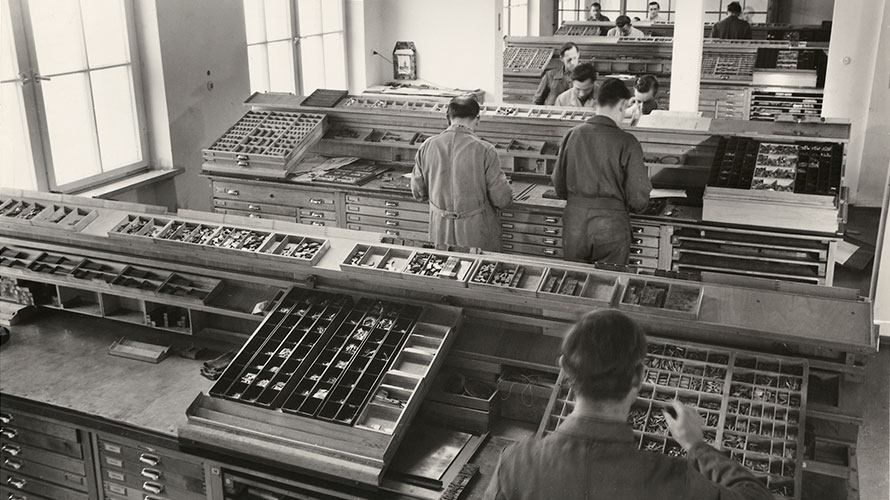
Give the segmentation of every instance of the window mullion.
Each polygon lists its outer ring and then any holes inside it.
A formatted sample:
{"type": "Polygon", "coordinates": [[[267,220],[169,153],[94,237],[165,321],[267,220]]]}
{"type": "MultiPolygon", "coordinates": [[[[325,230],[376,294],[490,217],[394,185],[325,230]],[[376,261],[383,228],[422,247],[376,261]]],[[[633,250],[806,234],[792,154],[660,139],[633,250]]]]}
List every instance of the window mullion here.
{"type": "Polygon", "coordinates": [[[294,73],[295,91],[295,95],[305,95],[304,88],[302,62],[302,34],[299,27],[299,11],[298,0],[291,0],[291,22],[293,38],[292,47],[294,73]]]}
{"type": "Polygon", "coordinates": [[[93,143],[99,165],[99,172],[104,174],[105,168],[101,153],[101,146],[99,138],[97,115],[95,104],[95,99],[93,94],[92,75],[89,59],[85,29],[85,24],[83,16],[82,0],[78,2],[82,40],[82,44],[86,66],[86,71],[84,71],[84,75],[87,80],[87,95],[89,99],[89,108],[92,112],[92,121],[93,143]]]}

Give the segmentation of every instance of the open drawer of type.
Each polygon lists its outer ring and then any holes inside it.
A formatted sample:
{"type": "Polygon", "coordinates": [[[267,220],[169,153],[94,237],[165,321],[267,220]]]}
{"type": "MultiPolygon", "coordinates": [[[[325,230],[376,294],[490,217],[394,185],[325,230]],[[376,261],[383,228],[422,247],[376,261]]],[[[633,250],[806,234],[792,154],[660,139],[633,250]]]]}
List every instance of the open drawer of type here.
{"type": "Polygon", "coordinates": [[[482,260],[474,272],[468,283],[468,287],[491,290],[502,290],[519,295],[536,296],[546,271],[545,267],[517,263],[489,260],[482,260]]]}
{"type": "Polygon", "coordinates": [[[611,305],[615,297],[619,284],[618,278],[609,274],[595,273],[555,268],[547,269],[538,291],[538,297],[574,302],[580,304],[606,306],[611,305]]]}
{"type": "Polygon", "coordinates": [[[697,319],[700,310],[703,297],[703,289],[700,285],[663,281],[629,278],[619,305],[621,309],[645,313],[662,315],[687,319],[697,319]]]}

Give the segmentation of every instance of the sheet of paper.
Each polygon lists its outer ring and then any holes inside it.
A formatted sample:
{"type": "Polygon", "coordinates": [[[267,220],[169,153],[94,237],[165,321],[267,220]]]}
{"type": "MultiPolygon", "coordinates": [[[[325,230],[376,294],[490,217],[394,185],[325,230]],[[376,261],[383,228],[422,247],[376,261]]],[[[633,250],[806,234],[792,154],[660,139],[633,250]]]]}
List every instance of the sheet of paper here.
{"type": "Polygon", "coordinates": [[[841,240],[837,246],[835,258],[837,263],[843,265],[859,248],[859,247],[846,241],[841,240]]]}
{"type": "Polygon", "coordinates": [[[710,128],[711,119],[701,117],[701,112],[677,112],[662,110],[654,110],[653,112],[640,118],[636,126],[642,128],[656,128],[667,129],[690,130],[701,130],[706,131],[710,128]]]}
{"type": "Polygon", "coordinates": [[[650,199],[665,198],[686,198],[687,194],[685,190],[673,189],[652,189],[650,193],[650,199]]]}
{"type": "Polygon", "coordinates": [[[330,158],[321,163],[318,168],[322,170],[327,170],[341,167],[356,162],[361,158],[355,157],[333,157],[335,158],[330,158]]]}

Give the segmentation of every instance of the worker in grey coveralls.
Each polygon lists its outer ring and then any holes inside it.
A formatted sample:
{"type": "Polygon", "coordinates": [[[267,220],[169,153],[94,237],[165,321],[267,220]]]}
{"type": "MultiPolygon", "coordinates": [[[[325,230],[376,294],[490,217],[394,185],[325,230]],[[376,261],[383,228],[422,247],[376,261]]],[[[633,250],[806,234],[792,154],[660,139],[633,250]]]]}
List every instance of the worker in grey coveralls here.
{"type": "Polygon", "coordinates": [[[559,364],[568,378],[576,396],[573,410],[554,432],[542,438],[532,437],[507,447],[501,454],[484,496],[488,500],[770,500],[773,496],[751,472],[704,441],[701,418],[696,410],[677,401],[652,406],[651,415],[662,414],[672,439],[688,454],[685,459],[638,449],[639,437],[634,435],[628,416],[643,381],[647,340],[642,328],[633,320],[618,310],[603,310],[587,315],[571,328],[562,342],[559,364]]]}
{"type": "Polygon", "coordinates": [[[447,115],[449,126],[445,131],[426,140],[417,152],[411,182],[412,193],[416,199],[430,201],[430,222],[429,237],[434,243],[478,248],[489,251],[501,251],[501,237],[498,215],[496,210],[508,206],[512,200],[512,191],[502,170],[494,146],[480,139],[473,133],[480,120],[480,107],[474,96],[458,96],[449,103],[447,115]]]}
{"type": "Polygon", "coordinates": [[[596,115],[570,130],[562,141],[552,179],[557,197],[567,201],[564,217],[564,256],[566,260],[591,263],[602,262],[624,265],[628,263],[631,238],[629,210],[639,211],[647,207],[651,186],[640,143],[634,136],[619,127],[630,92],[621,80],[611,78],[605,80],[598,90],[596,115]]]}

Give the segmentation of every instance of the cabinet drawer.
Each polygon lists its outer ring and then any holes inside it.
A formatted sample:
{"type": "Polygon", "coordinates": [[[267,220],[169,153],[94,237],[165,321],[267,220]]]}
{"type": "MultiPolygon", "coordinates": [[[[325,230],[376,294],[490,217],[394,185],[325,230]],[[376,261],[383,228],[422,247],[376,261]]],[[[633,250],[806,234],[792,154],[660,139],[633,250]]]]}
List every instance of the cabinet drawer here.
{"type": "Polygon", "coordinates": [[[656,269],[658,264],[658,259],[650,257],[635,255],[631,254],[629,258],[628,264],[632,266],[642,267],[645,268],[656,269]]]}
{"type": "Polygon", "coordinates": [[[338,227],[337,223],[333,221],[327,221],[315,219],[304,218],[299,219],[299,223],[302,224],[320,227],[338,227]]]}
{"type": "Polygon", "coordinates": [[[155,493],[160,485],[149,483],[142,486],[129,486],[106,480],[104,482],[104,491],[108,494],[112,494],[124,499],[133,500],[206,500],[206,495],[202,493],[195,493],[163,486],[158,493],[155,493]]]}
{"type": "Polygon", "coordinates": [[[374,226],[349,223],[351,224],[347,224],[347,228],[352,230],[374,232],[406,239],[422,241],[429,241],[429,236],[427,232],[385,228],[374,226]]]}
{"type": "Polygon", "coordinates": [[[654,226],[638,224],[631,222],[631,231],[632,235],[644,235],[658,237],[660,236],[660,226],[654,226]]]}
{"type": "Polygon", "coordinates": [[[219,208],[214,207],[214,213],[228,214],[260,219],[269,219],[280,220],[290,222],[296,222],[296,217],[292,216],[286,216],[274,214],[251,212],[238,210],[219,208]]]}
{"type": "Polygon", "coordinates": [[[27,493],[17,489],[0,485],[0,497],[4,500],[53,500],[46,497],[31,493],[27,493]]]}
{"type": "Polygon", "coordinates": [[[174,472],[185,476],[198,477],[203,477],[203,465],[199,462],[194,462],[184,459],[178,454],[173,454],[165,450],[143,451],[127,445],[123,445],[100,437],[99,446],[102,466],[108,465],[113,467],[124,468],[124,463],[130,463],[159,470],[163,472],[174,472]]]}
{"type": "Polygon", "coordinates": [[[429,225],[428,220],[418,221],[411,221],[369,216],[357,214],[347,213],[346,218],[347,223],[357,223],[363,225],[376,226],[382,228],[427,232],[429,231],[429,225]]]}
{"type": "Polygon", "coordinates": [[[0,427],[5,429],[9,427],[16,429],[25,429],[69,441],[75,442],[79,442],[79,437],[76,429],[52,422],[30,415],[4,409],[0,413],[0,427]]]}
{"type": "Polygon", "coordinates": [[[532,224],[517,222],[510,222],[503,220],[499,223],[503,232],[509,231],[512,232],[548,236],[561,236],[563,231],[562,227],[558,226],[551,226],[532,224]]]}
{"type": "Polygon", "coordinates": [[[88,496],[86,493],[55,485],[48,482],[18,474],[9,473],[5,470],[0,470],[0,482],[14,494],[19,494],[18,491],[26,493],[32,493],[56,500],[87,500],[88,496]]]}
{"type": "Polygon", "coordinates": [[[657,248],[636,246],[632,245],[630,249],[630,257],[638,256],[653,257],[657,258],[659,254],[659,249],[657,248]]]}
{"type": "Polygon", "coordinates": [[[631,246],[643,247],[658,248],[659,244],[660,238],[656,237],[643,235],[639,234],[632,234],[631,239],[631,246]]]}
{"type": "Polygon", "coordinates": [[[301,219],[304,218],[320,220],[337,221],[336,212],[317,209],[300,209],[299,214],[301,219]]]}
{"type": "Polygon", "coordinates": [[[388,208],[398,208],[408,210],[424,212],[429,212],[429,207],[428,203],[424,203],[399,199],[382,198],[360,195],[355,195],[347,194],[345,197],[346,202],[350,204],[354,204],[377,207],[388,208]]]}
{"type": "Polygon", "coordinates": [[[180,498],[182,492],[203,495],[205,491],[204,479],[190,478],[170,473],[165,473],[156,469],[146,468],[136,472],[102,466],[102,480],[111,482],[137,490],[143,490],[143,494],[152,494],[170,496],[174,498],[180,498]],[[159,475],[158,479],[154,479],[154,475],[159,475]]]}
{"type": "Polygon", "coordinates": [[[82,448],[80,443],[62,439],[41,433],[20,428],[15,428],[11,426],[4,426],[1,434],[4,443],[17,444],[22,444],[42,449],[74,458],[79,459],[83,458],[82,448]]]}
{"type": "Polygon", "coordinates": [[[553,215],[533,214],[525,212],[518,212],[510,210],[502,210],[500,213],[501,222],[517,222],[562,227],[562,216],[553,215]]]}
{"type": "Polygon", "coordinates": [[[506,232],[502,232],[502,240],[511,242],[532,244],[553,247],[562,247],[562,238],[556,237],[532,235],[520,233],[506,232]]]}
{"type": "Polygon", "coordinates": [[[335,194],[331,192],[323,192],[307,191],[290,187],[281,187],[252,184],[242,182],[213,180],[213,192],[214,198],[237,200],[241,200],[249,202],[268,203],[287,206],[314,206],[331,208],[335,206],[335,194]]]}
{"type": "Polygon", "coordinates": [[[35,463],[45,465],[68,472],[80,475],[86,475],[86,470],[83,461],[48,451],[18,443],[0,442],[0,459],[11,458],[25,460],[35,463]]]}
{"type": "Polygon", "coordinates": [[[502,242],[502,246],[504,253],[523,254],[538,256],[563,258],[563,247],[546,247],[534,245],[506,242],[502,242]]]}
{"type": "Polygon", "coordinates": [[[0,461],[0,469],[6,470],[9,474],[19,474],[35,478],[66,487],[72,488],[84,492],[88,491],[86,478],[82,475],[67,472],[45,465],[11,457],[3,457],[0,461]]]}
{"type": "Polygon", "coordinates": [[[346,214],[359,214],[387,218],[423,222],[428,222],[430,217],[428,212],[415,211],[398,208],[371,207],[346,203],[346,214]]]}
{"type": "Polygon", "coordinates": [[[231,200],[215,198],[213,203],[216,207],[232,209],[243,211],[254,212],[265,214],[272,214],[286,216],[296,217],[299,210],[295,207],[244,201],[231,200]]]}

